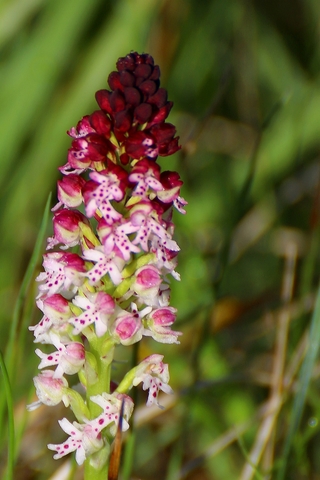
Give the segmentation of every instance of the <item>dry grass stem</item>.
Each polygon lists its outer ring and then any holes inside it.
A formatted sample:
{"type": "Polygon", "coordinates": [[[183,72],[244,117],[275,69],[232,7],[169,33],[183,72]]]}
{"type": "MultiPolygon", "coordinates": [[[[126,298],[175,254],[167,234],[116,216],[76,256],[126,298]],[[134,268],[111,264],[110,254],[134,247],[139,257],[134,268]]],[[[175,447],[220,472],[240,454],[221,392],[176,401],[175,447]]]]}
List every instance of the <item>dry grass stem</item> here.
{"type": "MultiPolygon", "coordinates": [[[[273,464],[273,456],[275,435],[271,435],[275,430],[275,426],[280,409],[281,401],[280,401],[283,391],[283,382],[286,359],[287,345],[290,320],[290,313],[288,308],[284,308],[278,318],[275,342],[274,358],[272,380],[270,392],[270,402],[279,405],[270,416],[266,417],[260,426],[253,446],[249,455],[249,459],[244,466],[240,476],[240,480],[251,480],[255,474],[255,470],[254,466],[258,465],[267,445],[268,445],[268,461],[265,457],[264,465],[267,471],[271,469],[273,464]]],[[[289,244],[285,261],[285,265],[283,278],[282,295],[281,295],[284,306],[289,305],[293,295],[293,290],[297,252],[297,247],[293,244],[289,244]]]]}

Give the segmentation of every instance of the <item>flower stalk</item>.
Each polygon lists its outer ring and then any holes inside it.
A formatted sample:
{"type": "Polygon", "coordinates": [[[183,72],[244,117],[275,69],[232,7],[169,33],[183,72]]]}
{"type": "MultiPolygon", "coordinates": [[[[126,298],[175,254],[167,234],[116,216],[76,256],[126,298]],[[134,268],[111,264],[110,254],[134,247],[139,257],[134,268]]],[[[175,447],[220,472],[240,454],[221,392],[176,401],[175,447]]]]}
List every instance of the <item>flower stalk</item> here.
{"type": "Polygon", "coordinates": [[[53,236],[47,239],[47,252],[43,257],[43,271],[37,278],[39,285],[37,305],[44,315],[39,323],[31,327],[36,343],[50,345],[55,349],[48,354],[37,348],[36,353],[40,358],[39,375],[34,378],[38,401],[27,407],[31,410],[42,404],[53,406],[61,402],[72,409],[75,419],[72,423],[65,418],[58,422],[68,437],[61,445],[49,444],[48,448],[55,452],[54,458],[58,459],[74,451],[78,465],[84,464],[85,479],[105,479],[108,468],[108,461],[119,422],[123,431],[129,428],[129,421],[134,405],[128,393],[132,387],[142,384],[142,388],[149,391],[147,405],[158,404],[158,392],[171,393],[168,364],[163,363],[163,355],[153,354],[131,369],[116,386],[111,378],[111,368],[114,363],[115,349],[120,346],[131,346],[147,336],[160,343],[179,343],[178,338],[181,333],[171,330],[178,312],[170,304],[170,276],[179,281],[179,274],[175,271],[179,247],[174,240],[173,208],[184,214],[186,201],[180,197],[181,180],[176,172],[162,171],[157,161],[159,157],[171,155],[180,149],[175,127],[166,121],[172,106],[165,89],[160,87],[160,70],[150,55],[133,52],[117,61],[117,69],[108,76],[109,90],[100,90],[95,94],[99,109],[81,119],[77,126],[67,131],[72,140],[66,164],[59,169],[63,176],[57,187],[58,202],[53,209],[53,236]],[[75,387],[70,387],[67,377],[76,374],[80,383],[75,387]]]}

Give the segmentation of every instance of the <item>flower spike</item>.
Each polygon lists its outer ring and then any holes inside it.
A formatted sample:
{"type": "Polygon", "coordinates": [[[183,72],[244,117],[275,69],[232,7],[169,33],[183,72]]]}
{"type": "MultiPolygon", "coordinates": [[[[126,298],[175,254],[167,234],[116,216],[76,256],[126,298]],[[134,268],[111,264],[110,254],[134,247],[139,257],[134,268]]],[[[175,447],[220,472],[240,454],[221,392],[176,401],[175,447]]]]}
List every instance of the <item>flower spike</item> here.
{"type": "Polygon", "coordinates": [[[57,185],[58,202],[53,209],[53,236],[47,240],[47,251],[43,257],[43,270],[36,279],[39,285],[36,303],[44,316],[37,325],[30,327],[36,343],[52,345],[48,354],[38,347],[35,353],[40,357],[39,374],[34,380],[38,400],[27,407],[30,411],[42,404],[53,406],[62,402],[73,411],[75,422],[64,418],[58,422],[68,437],[62,444],[49,443],[48,448],[55,452],[54,458],[59,459],[73,451],[78,465],[85,463],[85,478],[106,479],[105,470],[118,428],[127,431],[134,406],[133,401],[127,394],[132,387],[142,384],[142,390],[148,390],[147,405],[158,404],[159,391],[170,393],[168,364],[163,363],[163,355],[151,355],[128,371],[117,387],[111,379],[115,347],[124,348],[149,337],[159,343],[177,343],[181,332],[172,330],[178,312],[170,303],[170,289],[169,278],[181,279],[176,271],[179,247],[174,238],[173,209],[184,214],[187,202],[179,195],[183,183],[177,172],[161,171],[159,157],[171,155],[180,149],[175,126],[166,121],[173,104],[168,98],[166,90],[160,86],[160,69],[150,55],[133,52],[117,61],[116,68],[108,77],[108,89],[99,90],[96,94],[98,109],[83,118],[67,132],[71,140],[65,165],[59,168],[62,176],[57,185]],[[65,377],[77,376],[78,380],[69,384],[65,377]]]}

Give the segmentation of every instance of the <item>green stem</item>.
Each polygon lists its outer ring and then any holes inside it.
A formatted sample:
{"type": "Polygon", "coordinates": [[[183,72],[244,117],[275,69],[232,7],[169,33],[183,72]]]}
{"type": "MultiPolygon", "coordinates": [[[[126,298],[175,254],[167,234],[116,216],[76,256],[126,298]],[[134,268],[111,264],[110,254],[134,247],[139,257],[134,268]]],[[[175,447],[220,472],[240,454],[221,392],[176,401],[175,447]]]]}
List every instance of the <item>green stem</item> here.
{"type": "Polygon", "coordinates": [[[91,465],[90,464],[90,458],[89,458],[85,461],[84,468],[84,480],[107,480],[108,476],[108,462],[100,469],[98,470],[91,465]]]}
{"type": "Polygon", "coordinates": [[[98,364],[98,378],[96,382],[92,384],[89,383],[87,386],[87,395],[86,393],[87,401],[87,405],[89,409],[91,420],[97,416],[101,413],[101,407],[96,404],[89,399],[93,396],[98,395],[104,393],[110,393],[111,364],[112,363],[103,359],[99,359],[98,364]]]}
{"type": "MultiPolygon", "coordinates": [[[[96,360],[96,375],[91,377],[88,374],[87,383],[87,388],[86,399],[90,414],[90,419],[95,418],[101,414],[101,407],[90,400],[92,396],[104,393],[110,393],[111,366],[114,354],[114,345],[110,348],[107,354],[101,355],[103,348],[103,346],[97,338],[96,341],[90,344],[90,350],[96,360]]],[[[109,445],[106,445],[104,450],[96,453],[99,456],[101,468],[97,468],[93,465],[91,463],[95,454],[86,459],[84,466],[84,480],[106,480],[108,477],[108,467],[109,445]]]]}
{"type": "Polygon", "coordinates": [[[11,388],[8,374],[3,357],[0,351],[0,371],[2,372],[3,382],[3,386],[7,402],[8,414],[8,436],[9,440],[8,451],[8,458],[6,478],[8,480],[13,480],[14,465],[15,437],[14,417],[13,410],[13,401],[11,388]]]}

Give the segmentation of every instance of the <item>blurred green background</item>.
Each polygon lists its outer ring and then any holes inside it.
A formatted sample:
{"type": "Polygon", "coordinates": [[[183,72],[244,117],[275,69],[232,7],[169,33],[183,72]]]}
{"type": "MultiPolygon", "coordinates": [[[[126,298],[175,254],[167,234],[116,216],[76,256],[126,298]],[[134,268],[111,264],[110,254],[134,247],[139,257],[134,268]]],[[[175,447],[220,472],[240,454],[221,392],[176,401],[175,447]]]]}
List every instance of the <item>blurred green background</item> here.
{"type": "MultiPolygon", "coordinates": [[[[318,348],[318,310],[312,316],[319,274],[320,34],[320,3],[316,0],[255,0],[1,0],[0,5],[0,243],[0,348],[5,352],[19,289],[37,238],[49,191],[54,197],[59,166],[65,164],[70,138],[64,133],[96,108],[94,91],[106,87],[106,80],[119,57],[133,51],[150,53],[162,70],[162,83],[174,105],[169,121],[176,124],[183,150],[159,161],[163,169],[178,170],[185,184],[181,193],[188,201],[187,216],[176,215],[176,237],[181,249],[179,269],[182,281],[172,283],[172,304],[179,309],[178,329],[184,331],[180,346],[165,346],[146,341],[140,354],[164,353],[171,369],[171,384],[176,393],[167,409],[147,415],[143,406],[138,411],[133,467],[120,478],[148,480],[199,479],[320,479],[320,410],[318,348]],[[266,415],[272,401],[281,402],[266,415]],[[307,343],[310,327],[313,343],[307,343]]],[[[28,326],[39,319],[33,303],[37,287],[32,279],[22,308],[18,310],[12,378],[17,434],[17,479],[48,479],[63,462],[53,462],[45,443],[60,441],[56,421],[66,412],[43,407],[39,413],[25,414],[25,406],[33,392],[32,381],[38,363],[28,326]]],[[[1,431],[3,458],[5,463],[7,429],[1,431]]],[[[39,256],[36,272],[42,267],[39,256]]]]}

